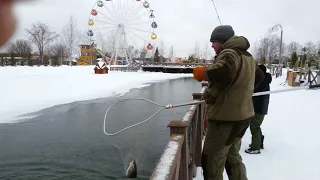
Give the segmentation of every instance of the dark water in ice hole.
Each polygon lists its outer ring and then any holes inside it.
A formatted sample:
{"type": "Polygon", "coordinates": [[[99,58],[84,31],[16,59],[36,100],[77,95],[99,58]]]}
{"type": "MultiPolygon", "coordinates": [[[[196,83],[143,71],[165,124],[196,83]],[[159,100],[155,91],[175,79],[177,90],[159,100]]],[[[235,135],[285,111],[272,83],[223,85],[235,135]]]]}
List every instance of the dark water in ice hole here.
{"type": "MultiPolygon", "coordinates": [[[[170,120],[181,119],[188,107],[177,108],[173,111],[169,110],[165,110],[145,124],[135,127],[116,136],[106,136],[103,132],[103,119],[105,111],[111,104],[120,99],[128,97],[143,97],[162,104],[173,104],[192,101],[191,93],[200,91],[201,85],[191,78],[182,78],[153,84],[151,86],[140,89],[135,89],[123,96],[78,102],[56,106],[36,112],[38,116],[23,123],[15,124],[0,124],[0,179],[12,179],[16,180],[23,179],[104,179],[125,179],[124,174],[124,166],[127,166],[129,159],[129,154],[137,160],[138,168],[138,179],[148,179],[156,165],[167,142],[169,137],[169,130],[167,126],[170,120]],[[114,142],[121,150],[112,145],[114,142]],[[121,159],[120,150],[123,155],[123,160],[121,159]]],[[[129,101],[118,104],[110,113],[107,129],[108,132],[115,132],[129,125],[136,123],[145,119],[157,111],[159,107],[142,101],[129,101]]]]}

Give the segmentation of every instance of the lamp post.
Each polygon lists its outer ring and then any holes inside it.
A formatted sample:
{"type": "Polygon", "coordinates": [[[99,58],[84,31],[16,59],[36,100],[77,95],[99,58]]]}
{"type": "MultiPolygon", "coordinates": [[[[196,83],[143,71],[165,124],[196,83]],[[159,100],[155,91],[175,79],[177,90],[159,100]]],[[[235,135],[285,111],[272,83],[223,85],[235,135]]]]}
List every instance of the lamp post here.
{"type": "Polygon", "coordinates": [[[278,64],[280,72],[279,70],[279,76],[283,75],[282,74],[282,68],[280,64],[282,61],[282,48],[283,32],[283,28],[281,24],[277,24],[275,25],[271,28],[269,30],[270,35],[272,32],[273,32],[279,29],[280,27],[281,31],[280,40],[280,45],[279,60],[279,64],[278,64]]]}

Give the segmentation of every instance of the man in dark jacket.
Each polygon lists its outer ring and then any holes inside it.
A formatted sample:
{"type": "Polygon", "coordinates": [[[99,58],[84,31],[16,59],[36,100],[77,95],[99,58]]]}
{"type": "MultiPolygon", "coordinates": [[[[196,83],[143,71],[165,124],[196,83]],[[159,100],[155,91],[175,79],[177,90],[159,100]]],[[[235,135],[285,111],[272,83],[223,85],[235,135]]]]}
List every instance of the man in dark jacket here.
{"type": "MultiPolygon", "coordinates": [[[[269,95],[255,96],[253,98],[253,103],[254,107],[255,115],[250,124],[250,129],[252,136],[252,142],[249,146],[251,147],[249,149],[245,150],[246,153],[253,154],[259,154],[261,149],[265,148],[263,146],[264,137],[261,130],[261,125],[264,119],[264,118],[268,111],[269,101],[270,95],[268,94],[269,95]]],[[[255,88],[254,92],[257,92],[270,91],[270,83],[272,82],[272,78],[271,74],[266,72],[266,67],[263,65],[259,65],[259,66],[264,73],[265,77],[262,83],[260,83],[258,87],[255,88]]]]}
{"type": "Polygon", "coordinates": [[[210,41],[217,55],[213,64],[206,67],[204,71],[204,75],[208,82],[208,87],[203,96],[206,102],[208,118],[209,120],[202,156],[202,164],[204,180],[222,180],[226,161],[228,161],[228,171],[231,172],[229,177],[233,180],[247,180],[246,169],[239,152],[241,145],[241,140],[247,128],[249,127],[251,118],[254,116],[254,109],[252,101],[252,95],[254,91],[254,84],[262,82],[264,75],[260,69],[252,56],[248,51],[250,44],[246,38],[241,36],[235,36],[232,26],[227,25],[215,27],[212,33],[210,41]]]}

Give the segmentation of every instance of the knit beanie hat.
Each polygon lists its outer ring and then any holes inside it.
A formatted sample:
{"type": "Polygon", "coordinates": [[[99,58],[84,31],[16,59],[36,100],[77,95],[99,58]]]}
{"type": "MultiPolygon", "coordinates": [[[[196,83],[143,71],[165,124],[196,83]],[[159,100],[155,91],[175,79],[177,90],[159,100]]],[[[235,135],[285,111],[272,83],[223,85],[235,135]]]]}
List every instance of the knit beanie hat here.
{"type": "Polygon", "coordinates": [[[220,25],[222,26],[217,26],[213,31],[211,35],[210,42],[219,42],[224,44],[224,43],[232,37],[235,35],[233,34],[235,34],[233,29],[232,26],[228,25],[220,25]]]}

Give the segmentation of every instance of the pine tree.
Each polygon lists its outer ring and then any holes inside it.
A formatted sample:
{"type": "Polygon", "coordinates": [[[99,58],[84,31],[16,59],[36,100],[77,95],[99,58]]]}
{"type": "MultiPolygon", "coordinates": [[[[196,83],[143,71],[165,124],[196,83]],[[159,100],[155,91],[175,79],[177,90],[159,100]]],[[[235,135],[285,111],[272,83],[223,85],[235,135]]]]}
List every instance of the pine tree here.
{"type": "Polygon", "coordinates": [[[33,60],[31,58],[31,53],[29,53],[28,56],[28,61],[27,62],[28,66],[33,66],[33,60]]]}
{"type": "Polygon", "coordinates": [[[51,58],[52,62],[51,65],[54,66],[59,66],[60,64],[59,57],[58,56],[54,56],[51,58]]]}
{"type": "Polygon", "coordinates": [[[293,52],[291,56],[291,59],[290,68],[294,68],[295,65],[298,59],[297,53],[295,52],[293,52]]]}
{"type": "Polygon", "coordinates": [[[160,57],[158,49],[158,48],[157,46],[154,56],[154,61],[156,62],[160,62],[160,57]]]}
{"type": "Polygon", "coordinates": [[[5,62],[3,55],[1,58],[0,65],[0,66],[4,66],[5,62]]]}
{"type": "Polygon", "coordinates": [[[46,66],[50,65],[49,64],[49,59],[50,59],[46,54],[43,58],[44,62],[43,60],[43,65],[46,66]]]}
{"type": "Polygon", "coordinates": [[[11,55],[11,66],[16,66],[16,63],[13,52],[11,55]]]}

